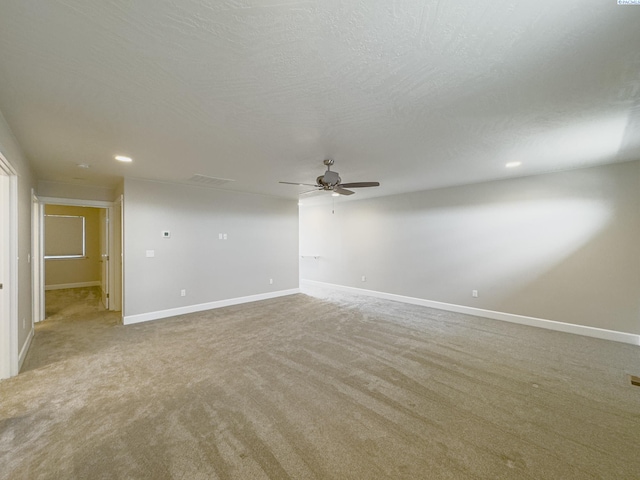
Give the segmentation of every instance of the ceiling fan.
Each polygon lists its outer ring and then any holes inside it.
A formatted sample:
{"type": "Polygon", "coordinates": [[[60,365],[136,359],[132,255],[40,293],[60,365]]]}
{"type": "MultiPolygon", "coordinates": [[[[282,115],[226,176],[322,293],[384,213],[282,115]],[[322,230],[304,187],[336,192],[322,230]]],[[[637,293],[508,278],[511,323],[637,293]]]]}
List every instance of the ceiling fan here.
{"type": "Polygon", "coordinates": [[[311,184],[291,182],[285,182],[281,181],[278,183],[285,184],[315,187],[315,189],[300,193],[301,195],[311,193],[317,191],[331,191],[340,195],[351,195],[355,193],[348,188],[376,187],[379,186],[380,182],[367,182],[341,183],[341,179],[338,173],[330,170],[331,166],[335,163],[333,159],[325,159],[323,163],[328,167],[324,175],[317,177],[315,185],[311,184]]]}

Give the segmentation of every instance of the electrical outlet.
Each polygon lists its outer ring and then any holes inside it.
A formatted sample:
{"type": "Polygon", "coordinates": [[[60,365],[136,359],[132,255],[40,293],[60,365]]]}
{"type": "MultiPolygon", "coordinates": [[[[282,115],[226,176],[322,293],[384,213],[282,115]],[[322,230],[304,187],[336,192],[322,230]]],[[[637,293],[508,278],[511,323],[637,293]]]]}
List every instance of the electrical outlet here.
{"type": "Polygon", "coordinates": [[[225,232],[223,235],[223,240],[227,240],[227,235],[225,232]]]}
{"type": "Polygon", "coordinates": [[[472,297],[477,298],[478,296],[478,290],[472,290],[472,297]]]}
{"type": "Polygon", "coordinates": [[[363,275],[361,278],[362,283],[363,282],[366,282],[366,276],[363,275]]]}
{"type": "Polygon", "coordinates": [[[186,296],[186,289],[182,289],[180,293],[181,296],[184,297],[186,296]]]}
{"type": "Polygon", "coordinates": [[[273,285],[271,284],[273,284],[273,280],[271,277],[269,280],[269,284],[273,285]]]}

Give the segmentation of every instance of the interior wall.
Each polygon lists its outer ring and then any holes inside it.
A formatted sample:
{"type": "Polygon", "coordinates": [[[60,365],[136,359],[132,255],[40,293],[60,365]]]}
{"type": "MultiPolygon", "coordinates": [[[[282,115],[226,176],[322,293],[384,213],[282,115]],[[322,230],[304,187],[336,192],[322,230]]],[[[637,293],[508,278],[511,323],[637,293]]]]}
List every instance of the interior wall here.
{"type": "Polygon", "coordinates": [[[495,311],[637,334],[640,328],[640,161],[591,168],[365,200],[336,202],[334,215],[330,205],[300,207],[300,250],[302,255],[319,255],[318,259],[306,257],[301,260],[301,279],[316,281],[495,311]],[[472,298],[472,290],[478,290],[478,298],[472,298]]]}
{"type": "Polygon", "coordinates": [[[296,201],[200,187],[126,179],[124,189],[124,316],[128,316],[254,295],[265,294],[298,288],[298,209],[296,201]],[[161,233],[170,230],[170,238],[164,238],[161,233]],[[227,234],[227,240],[219,240],[219,234],[227,234]],[[149,258],[146,251],[152,251],[154,256],[149,258]],[[181,296],[181,289],[186,290],[186,296],[181,296]]]}
{"type": "Polygon", "coordinates": [[[114,189],[96,186],[46,181],[39,181],[37,189],[39,197],[50,197],[66,199],[92,200],[97,201],[112,202],[116,197],[116,193],[114,189]]]}
{"type": "MultiPolygon", "coordinates": [[[[85,250],[86,254],[85,258],[62,259],[45,259],[45,288],[81,286],[77,284],[99,284],[101,279],[100,232],[99,214],[101,209],[90,207],[82,207],[59,205],[45,205],[45,215],[68,215],[85,217],[85,250]]],[[[45,245],[50,240],[45,229],[45,245]]]]}
{"type": "Polygon", "coordinates": [[[26,347],[33,329],[32,300],[31,243],[31,190],[35,185],[35,178],[32,174],[30,165],[4,117],[0,111],[0,151],[6,159],[17,172],[18,190],[18,267],[18,352],[22,354],[22,360],[26,352],[26,347]]]}

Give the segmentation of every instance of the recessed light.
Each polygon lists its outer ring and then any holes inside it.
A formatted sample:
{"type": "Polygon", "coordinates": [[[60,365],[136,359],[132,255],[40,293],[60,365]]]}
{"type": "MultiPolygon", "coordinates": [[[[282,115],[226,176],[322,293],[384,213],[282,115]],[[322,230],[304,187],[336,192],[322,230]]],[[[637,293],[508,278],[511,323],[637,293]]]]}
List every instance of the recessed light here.
{"type": "Polygon", "coordinates": [[[114,158],[118,161],[128,163],[132,162],[132,158],[125,156],[120,155],[116,155],[114,158]]]}
{"type": "Polygon", "coordinates": [[[89,169],[90,167],[90,165],[89,164],[85,164],[81,163],[83,164],[77,164],[77,167],[80,168],[85,169],[89,169]]]}
{"type": "Polygon", "coordinates": [[[505,166],[507,168],[512,168],[517,167],[521,165],[521,162],[508,162],[510,163],[506,163],[505,166]]]}

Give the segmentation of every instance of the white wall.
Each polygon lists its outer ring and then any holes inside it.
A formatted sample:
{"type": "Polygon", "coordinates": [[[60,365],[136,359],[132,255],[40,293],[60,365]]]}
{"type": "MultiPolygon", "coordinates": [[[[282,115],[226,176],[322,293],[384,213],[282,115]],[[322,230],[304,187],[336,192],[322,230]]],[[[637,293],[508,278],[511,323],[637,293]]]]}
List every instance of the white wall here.
{"type": "Polygon", "coordinates": [[[124,322],[131,323],[136,315],[149,314],[143,319],[160,318],[163,311],[190,306],[298,288],[298,209],[296,201],[190,186],[126,179],[124,187],[124,322]],[[171,238],[162,238],[163,229],[171,232],[171,238]],[[154,258],[146,258],[146,250],[154,250],[154,258]],[[218,240],[219,233],[227,233],[228,240],[218,240]],[[188,292],[184,298],[180,296],[181,288],[188,292]]]}
{"type": "Polygon", "coordinates": [[[39,197],[49,197],[66,199],[92,200],[97,201],[112,202],[116,197],[116,193],[114,189],[96,186],[46,181],[39,181],[37,188],[39,197]]]}
{"type": "Polygon", "coordinates": [[[544,175],[358,201],[337,202],[334,215],[329,206],[300,207],[300,254],[319,254],[320,259],[305,258],[301,259],[301,279],[317,281],[496,311],[637,334],[640,329],[640,161],[544,175]],[[479,291],[479,298],[472,298],[471,291],[479,291]]]}
{"type": "Polygon", "coordinates": [[[26,348],[33,330],[32,311],[32,288],[30,256],[31,252],[31,190],[34,186],[34,180],[29,163],[0,111],[0,151],[17,172],[18,180],[18,302],[18,352],[22,353],[21,360],[23,360],[26,353],[26,348]]]}

